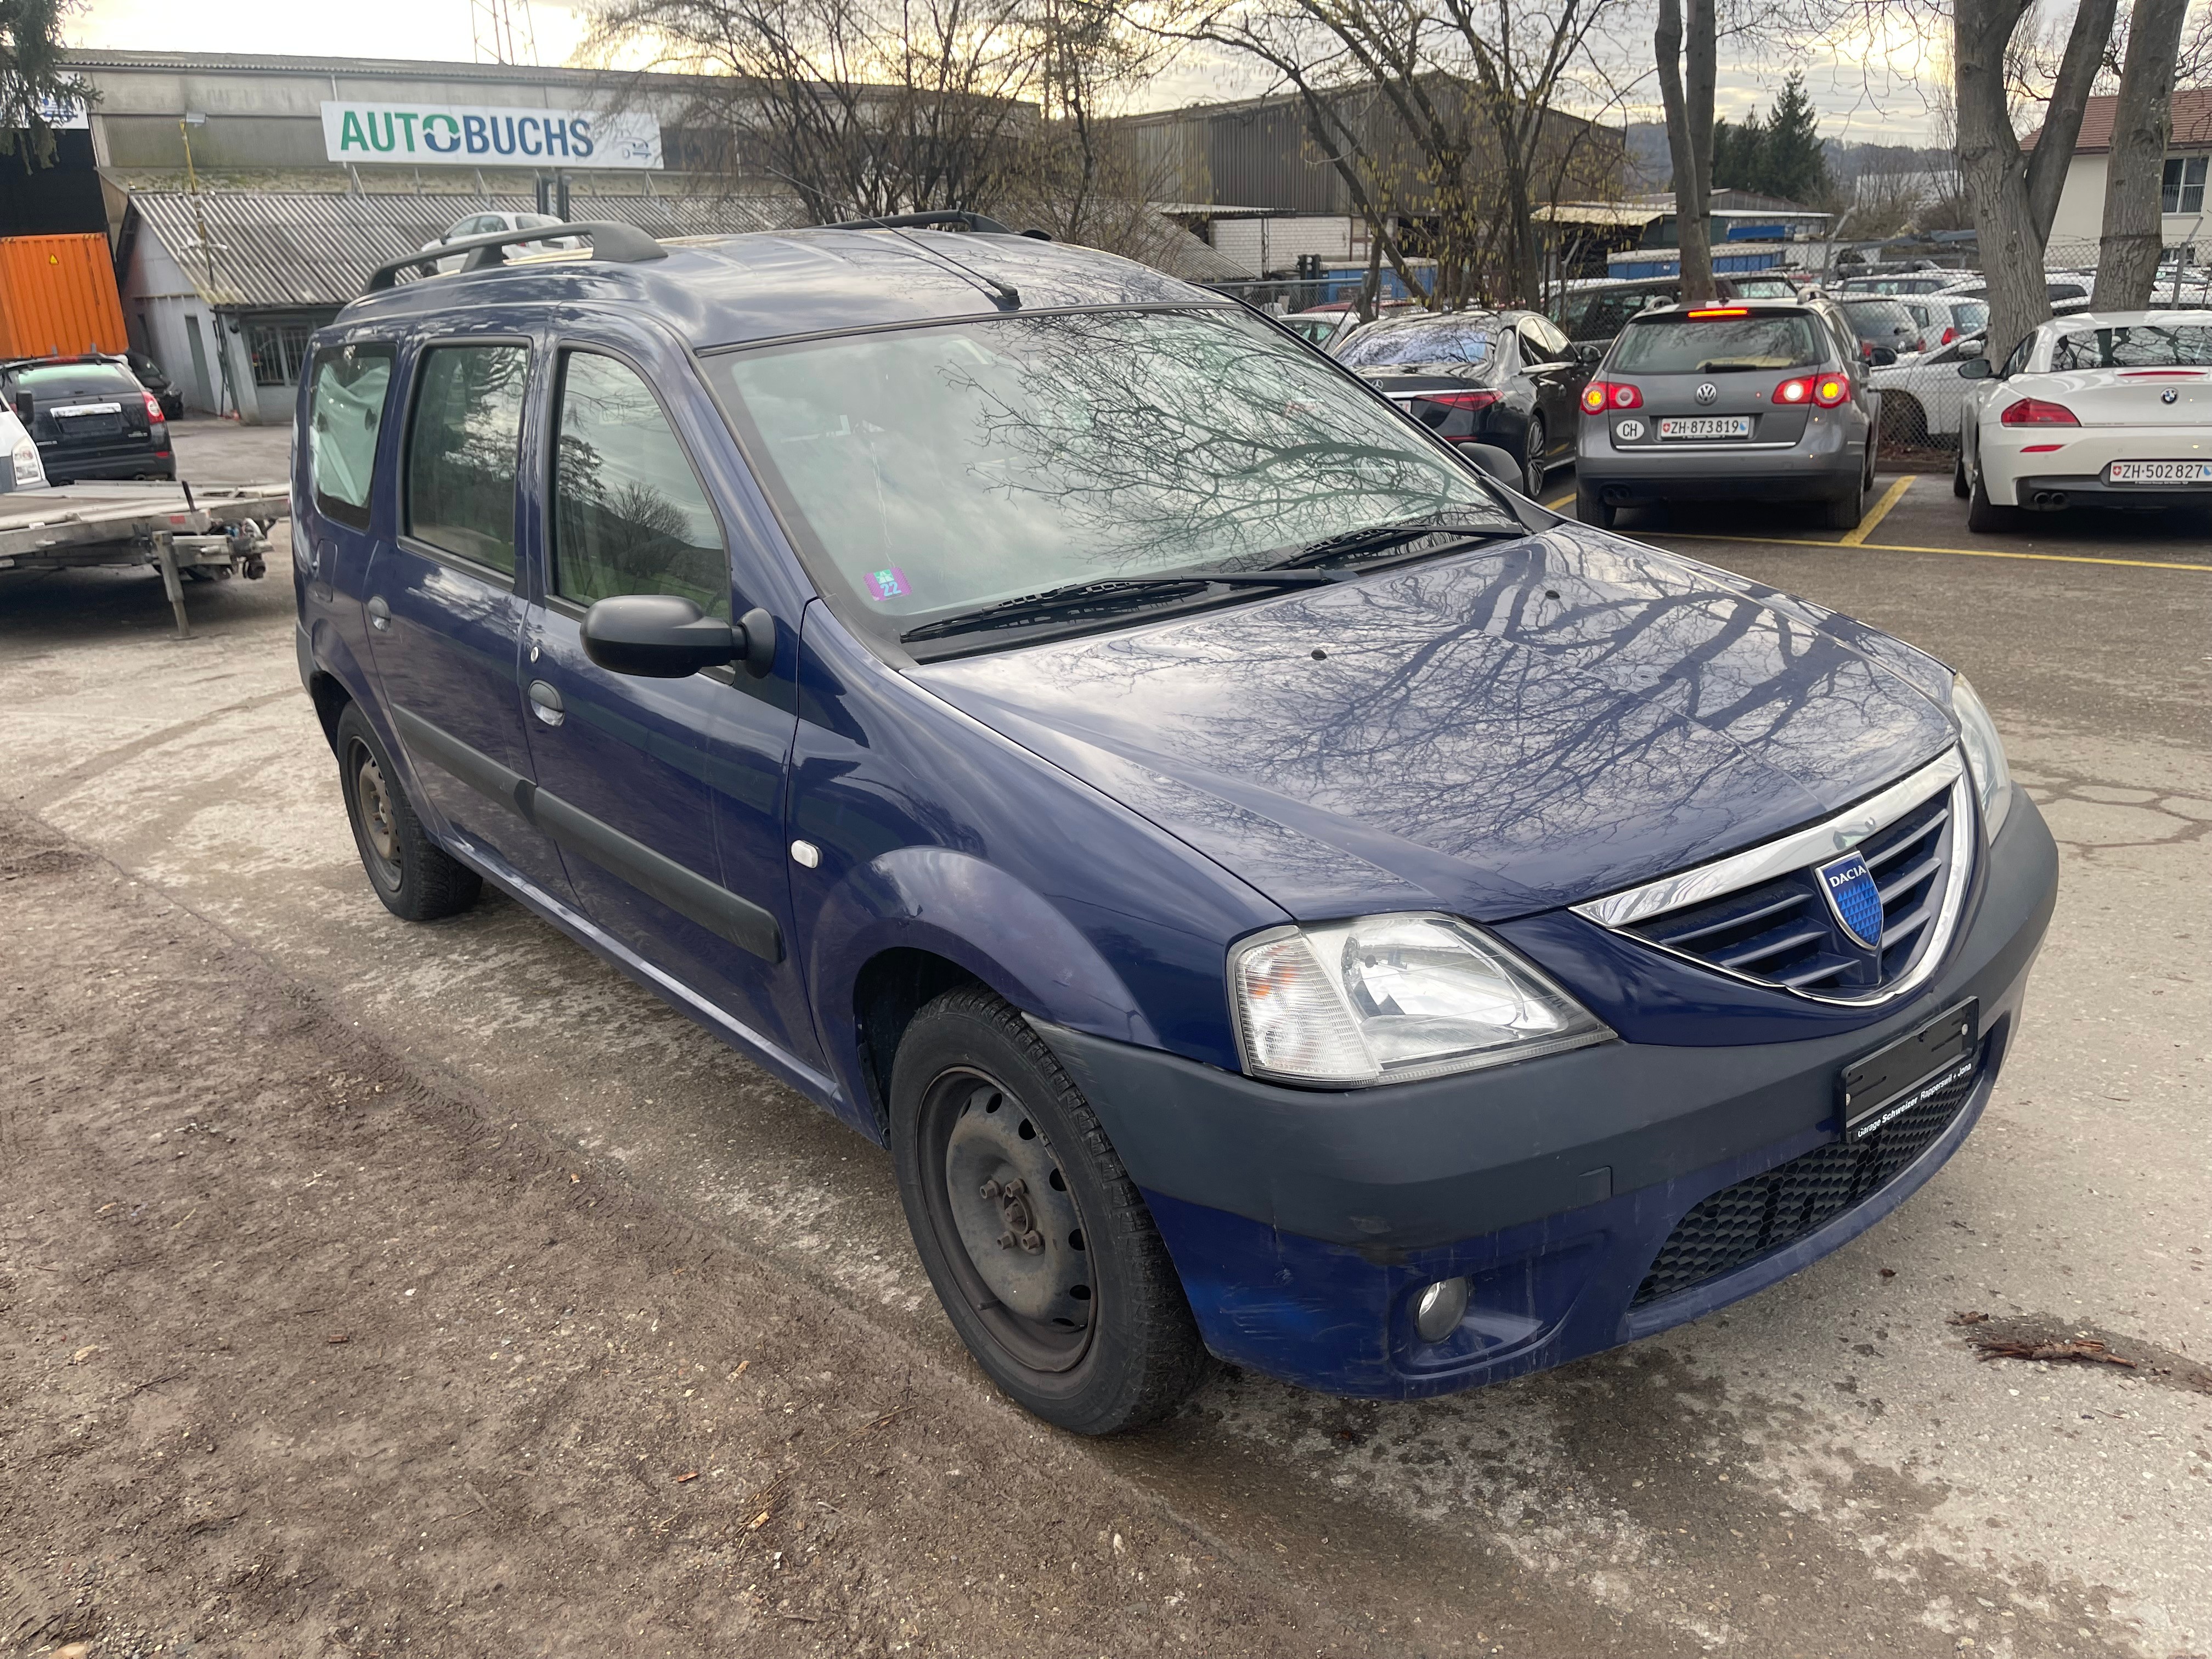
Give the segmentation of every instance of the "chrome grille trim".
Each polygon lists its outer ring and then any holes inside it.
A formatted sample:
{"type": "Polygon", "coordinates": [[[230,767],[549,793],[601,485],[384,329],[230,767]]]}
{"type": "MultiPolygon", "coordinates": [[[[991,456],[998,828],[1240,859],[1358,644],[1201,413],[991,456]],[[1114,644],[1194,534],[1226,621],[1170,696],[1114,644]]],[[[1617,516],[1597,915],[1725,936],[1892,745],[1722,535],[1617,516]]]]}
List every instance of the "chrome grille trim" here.
{"type": "Polygon", "coordinates": [[[1729,977],[1823,1003],[1864,1006],[1888,1001],[1914,991],[1935,972],[1948,951],[1972,878],[1978,823],[1970,779],[1960,751],[1954,747],[1899,781],[1843,812],[1763,845],[1695,868],[1570,908],[1576,913],[1615,931],[1804,870],[1857,845],[1948,788],[1950,792],[1948,869],[1937,910],[1909,968],[1893,982],[1849,995],[1802,989],[1737,970],[1631,933],[1636,943],[1729,977]]]}

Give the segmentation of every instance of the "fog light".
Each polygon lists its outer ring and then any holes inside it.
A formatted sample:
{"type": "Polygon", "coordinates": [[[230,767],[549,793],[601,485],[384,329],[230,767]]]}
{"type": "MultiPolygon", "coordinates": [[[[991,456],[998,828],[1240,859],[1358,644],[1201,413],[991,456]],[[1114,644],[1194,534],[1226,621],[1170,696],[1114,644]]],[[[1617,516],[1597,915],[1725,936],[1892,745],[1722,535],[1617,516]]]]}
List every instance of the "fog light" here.
{"type": "Polygon", "coordinates": [[[1469,1286],[1468,1279],[1457,1277],[1431,1284],[1419,1292],[1415,1303],[1414,1322],[1417,1334],[1425,1342],[1439,1342],[1450,1334],[1462,1321],[1468,1307],[1469,1286]]]}

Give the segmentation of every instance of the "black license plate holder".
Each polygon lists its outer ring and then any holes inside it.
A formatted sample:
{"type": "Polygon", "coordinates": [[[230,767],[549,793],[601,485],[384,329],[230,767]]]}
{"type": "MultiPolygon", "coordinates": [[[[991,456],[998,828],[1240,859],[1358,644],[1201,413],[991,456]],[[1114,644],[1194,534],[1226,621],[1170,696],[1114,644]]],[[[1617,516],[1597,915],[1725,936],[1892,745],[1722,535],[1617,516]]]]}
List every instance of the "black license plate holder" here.
{"type": "Polygon", "coordinates": [[[1972,1072],[1977,1058],[1979,1034],[1978,999],[1969,999],[1936,1015],[1913,1031],[1843,1068],[1838,1079],[1838,1094],[1845,1140],[1863,1140],[1911,1108],[1935,1089],[1947,1086],[1972,1072]]]}

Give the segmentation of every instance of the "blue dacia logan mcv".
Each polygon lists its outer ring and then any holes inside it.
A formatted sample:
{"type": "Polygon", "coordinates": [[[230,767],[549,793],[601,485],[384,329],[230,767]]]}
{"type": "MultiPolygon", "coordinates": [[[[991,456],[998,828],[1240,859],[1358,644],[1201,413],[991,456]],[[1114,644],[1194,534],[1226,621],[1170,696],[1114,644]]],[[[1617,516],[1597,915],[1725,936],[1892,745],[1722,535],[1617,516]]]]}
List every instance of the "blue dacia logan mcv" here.
{"type": "Polygon", "coordinates": [[[334,750],[361,855],[379,898],[405,919],[449,915],[493,883],[889,1151],[919,1254],[957,1330],[999,1387],[1054,1424],[1102,1433],[1170,1412],[1219,1358],[1341,1395],[1419,1397],[1524,1374],[1673,1326],[1771,1285],[1868,1228],[1933,1176],[1974,1126],[2012,1041],[2057,884],[2054,846],[1966,680],[1918,650],[1815,605],[1553,514],[1507,489],[1331,362],[1237,304],[1112,256],[996,233],[838,228],[659,245],[621,227],[578,228],[592,251],[515,260],[470,243],[463,271],[399,282],[389,267],[312,343],[294,475],[299,668],[334,750]]]}

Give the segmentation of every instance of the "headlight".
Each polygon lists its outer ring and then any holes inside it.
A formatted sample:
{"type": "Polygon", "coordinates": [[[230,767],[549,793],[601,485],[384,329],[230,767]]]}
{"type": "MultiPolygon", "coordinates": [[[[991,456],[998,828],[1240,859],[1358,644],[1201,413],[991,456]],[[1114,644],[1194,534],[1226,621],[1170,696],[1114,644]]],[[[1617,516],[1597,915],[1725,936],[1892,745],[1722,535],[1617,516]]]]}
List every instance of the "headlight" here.
{"type": "Polygon", "coordinates": [[[2008,809],[2012,793],[2008,769],[2001,740],[1986,710],[1965,675],[1954,675],[1951,700],[1952,710],[1957,719],[1971,775],[1979,800],[1986,836],[1993,842],[2008,809]]]}
{"type": "Polygon", "coordinates": [[[1230,979],[1245,1067],[1252,1075],[1327,1086],[1358,1086],[1419,1079],[1510,1061],[1607,1039],[1611,1030],[1540,973],[1468,924],[1443,915],[1401,912],[1346,921],[1271,929],[1241,942],[1231,951],[1230,979]]]}
{"type": "Polygon", "coordinates": [[[42,484],[45,481],[41,460],[35,443],[27,437],[17,443],[11,453],[16,487],[22,488],[42,484]]]}

